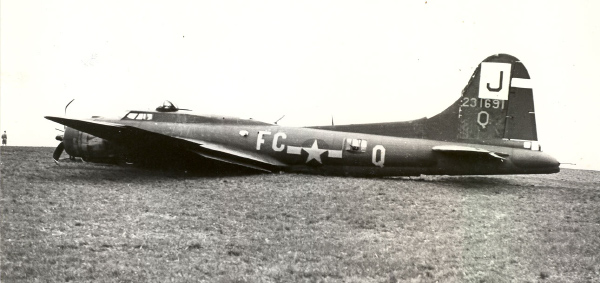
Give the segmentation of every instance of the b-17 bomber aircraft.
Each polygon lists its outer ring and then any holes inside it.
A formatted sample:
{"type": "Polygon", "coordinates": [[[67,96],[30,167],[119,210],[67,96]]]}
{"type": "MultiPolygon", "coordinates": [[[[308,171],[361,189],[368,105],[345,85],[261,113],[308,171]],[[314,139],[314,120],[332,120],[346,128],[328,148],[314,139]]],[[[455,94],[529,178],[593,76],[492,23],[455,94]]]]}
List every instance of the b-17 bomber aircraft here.
{"type": "Polygon", "coordinates": [[[538,143],[533,98],[529,75],[523,64],[515,57],[505,54],[497,54],[487,58],[478,66],[458,99],[446,109],[433,117],[401,122],[303,127],[288,127],[247,119],[209,115],[195,115],[183,112],[168,101],[154,111],[131,111],[120,119],[93,118],[84,120],[49,116],[45,118],[67,126],[61,141],[54,153],[54,160],[58,161],[63,150],[73,157],[79,157],[92,162],[114,162],[122,159],[133,163],[146,159],[152,159],[165,152],[173,156],[185,157],[196,156],[199,161],[221,162],[268,172],[294,172],[333,175],[366,176],[469,175],[504,174],[542,174],[559,172],[560,162],[542,151],[538,143]]]}

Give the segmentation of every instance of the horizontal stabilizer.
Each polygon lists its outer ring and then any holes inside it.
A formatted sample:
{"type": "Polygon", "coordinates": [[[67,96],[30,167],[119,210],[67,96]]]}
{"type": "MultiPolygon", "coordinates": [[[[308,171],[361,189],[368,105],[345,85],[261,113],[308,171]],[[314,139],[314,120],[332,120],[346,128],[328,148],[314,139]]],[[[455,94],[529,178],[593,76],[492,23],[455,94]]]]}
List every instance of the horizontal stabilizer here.
{"type": "Polygon", "coordinates": [[[464,146],[452,145],[446,145],[442,146],[435,146],[431,149],[434,151],[447,153],[466,154],[479,154],[493,157],[494,158],[502,160],[506,159],[509,155],[505,153],[498,152],[494,152],[484,149],[464,146]]]}

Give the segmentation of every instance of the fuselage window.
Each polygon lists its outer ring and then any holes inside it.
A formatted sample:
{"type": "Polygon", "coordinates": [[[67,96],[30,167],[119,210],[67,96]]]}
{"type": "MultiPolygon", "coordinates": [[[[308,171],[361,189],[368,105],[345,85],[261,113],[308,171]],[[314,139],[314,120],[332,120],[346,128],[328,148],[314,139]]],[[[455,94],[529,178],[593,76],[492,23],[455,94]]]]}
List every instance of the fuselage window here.
{"type": "Polygon", "coordinates": [[[152,114],[148,113],[141,113],[138,117],[137,119],[140,120],[152,120],[152,114]]]}
{"type": "Polygon", "coordinates": [[[540,144],[536,141],[528,141],[524,142],[524,148],[537,151],[542,151],[541,148],[540,144]]]}
{"type": "Polygon", "coordinates": [[[345,150],[353,152],[366,152],[367,146],[367,141],[362,139],[357,139],[347,138],[346,141],[345,146],[345,150]]]}
{"type": "Polygon", "coordinates": [[[129,112],[125,117],[125,119],[140,120],[152,120],[153,118],[153,114],[149,113],[143,113],[133,112],[129,112]]]}

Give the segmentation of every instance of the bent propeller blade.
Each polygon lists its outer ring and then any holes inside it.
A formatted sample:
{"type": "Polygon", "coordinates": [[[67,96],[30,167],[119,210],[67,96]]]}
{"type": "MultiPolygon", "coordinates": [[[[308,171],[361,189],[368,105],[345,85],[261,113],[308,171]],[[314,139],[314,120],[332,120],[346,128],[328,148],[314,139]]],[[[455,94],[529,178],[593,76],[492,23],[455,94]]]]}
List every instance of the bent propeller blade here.
{"type": "Polygon", "coordinates": [[[62,141],[56,148],[54,151],[53,155],[53,159],[57,164],[59,161],[59,159],[62,154],[64,150],[64,144],[62,141]]]}

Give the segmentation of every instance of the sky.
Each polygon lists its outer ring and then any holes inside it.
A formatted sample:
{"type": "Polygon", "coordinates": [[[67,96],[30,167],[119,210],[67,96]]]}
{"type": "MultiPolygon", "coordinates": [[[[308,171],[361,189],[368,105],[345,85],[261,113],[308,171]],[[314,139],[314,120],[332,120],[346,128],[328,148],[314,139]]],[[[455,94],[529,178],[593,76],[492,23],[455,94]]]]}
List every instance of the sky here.
{"type": "Polygon", "coordinates": [[[544,150],[563,163],[575,163],[562,167],[600,170],[599,119],[600,94],[599,78],[600,54],[600,1],[209,1],[41,1],[3,0],[0,4],[0,131],[7,131],[9,146],[57,146],[55,137],[62,126],[42,118],[47,115],[64,116],[65,104],[74,99],[66,114],[71,117],[88,118],[94,115],[117,117],[129,110],[151,110],[166,100],[199,113],[221,114],[272,122],[285,115],[279,124],[285,126],[328,125],[332,117],[337,124],[401,121],[434,116],[457,99],[478,64],[489,55],[507,53],[519,58],[528,70],[532,80],[539,140],[544,150]]]}

